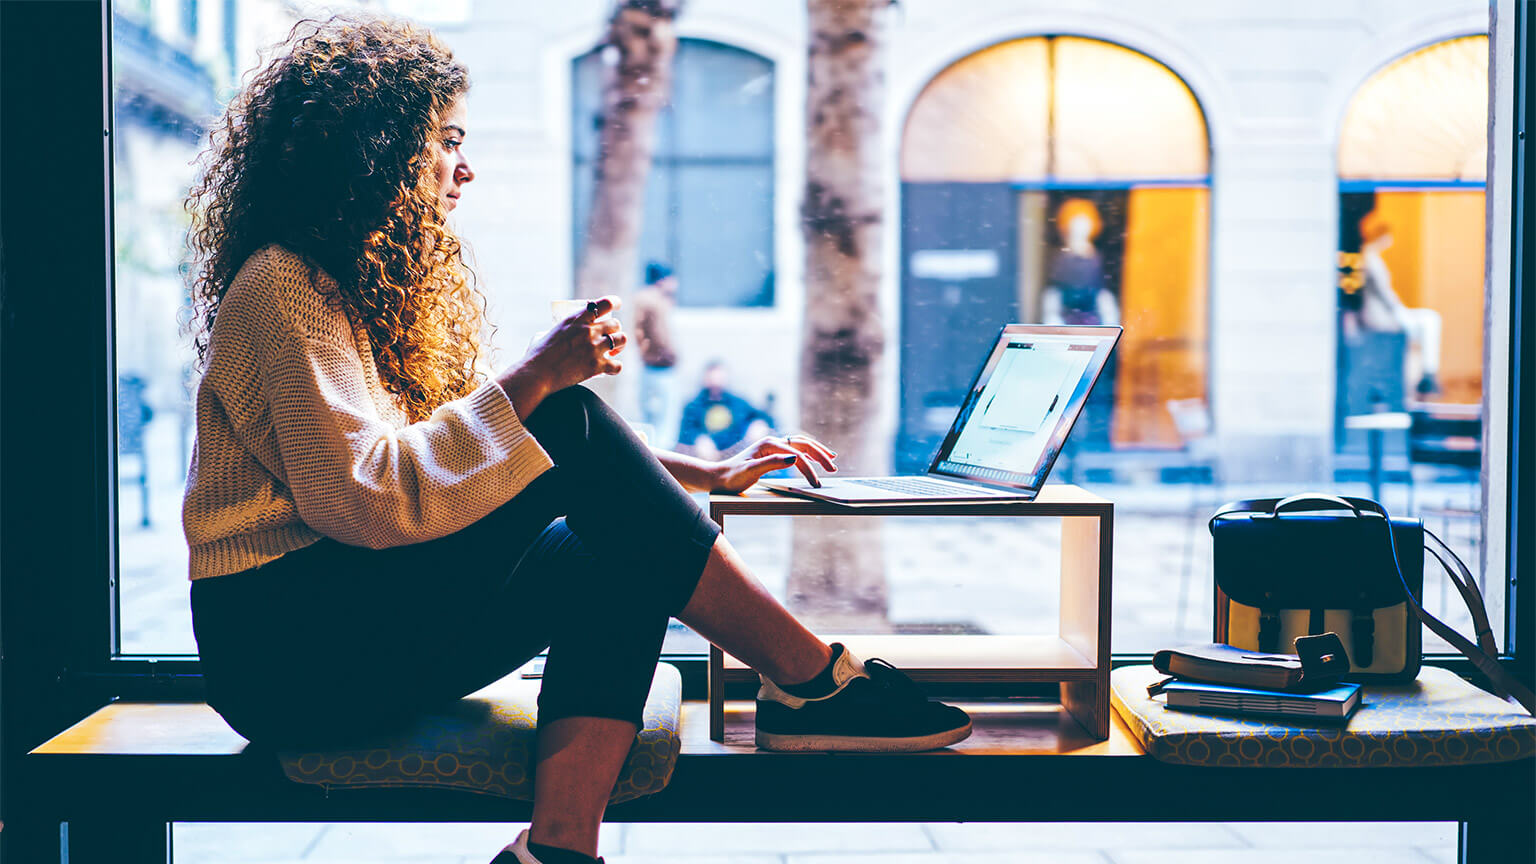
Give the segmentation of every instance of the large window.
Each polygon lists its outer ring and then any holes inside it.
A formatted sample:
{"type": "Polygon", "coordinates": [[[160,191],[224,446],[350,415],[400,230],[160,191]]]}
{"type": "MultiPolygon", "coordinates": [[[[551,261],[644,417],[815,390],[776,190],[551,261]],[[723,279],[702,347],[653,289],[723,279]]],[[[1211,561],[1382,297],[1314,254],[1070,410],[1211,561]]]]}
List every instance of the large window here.
{"type": "MultiPolygon", "coordinates": [[[[879,301],[868,306],[886,336],[880,382],[865,395],[880,470],[896,467],[907,421],[905,380],[964,352],[906,340],[919,321],[970,298],[971,279],[938,279],[929,301],[907,306],[914,220],[1013,230],[1015,255],[927,256],[932,273],[964,274],[981,262],[1039,286],[1080,218],[1123,315],[1131,316],[1133,249],[1181,263],[1185,302],[1142,307],[1184,345],[1176,371],[1132,374],[1129,350],[1116,377],[1108,432],[1077,448],[1059,472],[1117,501],[1114,631],[1122,656],[1208,634],[1210,563],[1203,519],[1224,498],[1316,488],[1371,495],[1373,474],[1390,509],[1425,515],[1484,580],[1503,647],[1510,543],[1529,541],[1531,474],[1508,439],[1513,409],[1530,449],[1530,289],[1511,273],[1514,189],[1511,127],[1510,0],[1495,1],[1496,40],[1483,40],[1486,0],[1408,0],[1376,5],[1220,4],[1106,4],[1089,17],[1044,0],[959,7],[913,0],[891,17],[880,130],[886,193],[879,301]],[[1057,103],[1044,121],[1055,170],[993,173],[975,182],[1002,184],[995,212],[950,196],[924,205],[903,183],[965,183],[966,153],[936,160],[939,175],[909,175],[905,136],[938,86],[955,87],[949,124],[995,141],[1037,140],[1039,93],[1057,103]],[[1406,341],[1357,368],[1373,330],[1363,322],[1366,236],[1393,238],[1376,252],[1405,308],[1440,312],[1442,353],[1434,387],[1420,393],[1424,347],[1406,341]],[[1404,429],[1385,433],[1379,471],[1350,416],[1421,411],[1479,425],[1443,435],[1462,464],[1415,464],[1404,429]],[[1190,173],[1167,176],[1093,161],[1129,142],[1202,160],[1190,173]],[[1137,222],[1135,196],[1203,200],[1173,221],[1137,222]],[[1153,82],[1182,97],[1153,117],[1114,100],[1153,82]],[[1003,77],[951,78],[975,57],[1019,60],[1003,77]],[[1103,103],[1098,134],[1077,138],[1064,113],[1103,103]],[[1117,188],[1051,180],[1075,165],[1117,188]],[[1072,72],[1067,52],[1096,59],[1072,72]]],[[[16,88],[66,132],[21,138],[60,162],[12,160],[17,124],[6,135],[6,563],[7,685],[44,706],[7,713],[6,729],[39,732],[86,696],[161,693],[188,656],[151,666],[130,655],[192,653],[179,503],[192,442],[190,352],[183,336],[182,199],[208,120],[295,16],[324,8],[301,0],[120,0],[110,5],[112,282],[99,275],[96,80],[61,62],[42,95],[16,88]],[[24,257],[13,237],[31,239],[47,254],[24,257]]],[[[483,0],[377,0],[369,8],[424,13],[474,70],[476,186],[457,215],[491,299],[503,350],[514,355],[570,291],[573,250],[573,79],[602,35],[592,4],[517,4],[483,0]]],[[[1016,633],[1051,626],[1055,535],[1001,526],[890,520],[868,534],[821,532],[875,568],[797,559],[795,525],[743,519],[729,532],[772,589],[825,632],[1016,633]]],[[[773,243],[771,307],[696,306],[678,341],[699,362],[716,355],[730,364],[738,388],[760,403],[774,389],[780,428],[801,426],[800,332],[816,288],[796,225],[806,161],[804,4],[795,0],[689,5],[679,27],[712,51],[773,58],[772,190],[719,208],[771,212],[772,233],[721,217],[722,244],[773,243]]],[[[830,855],[1006,858],[1024,847],[1047,859],[1284,857],[1272,847],[1327,846],[1315,859],[1448,860],[1448,828],[1393,825],[1372,832],[1216,825],[1102,828],[913,826],[913,831],[731,830],[747,842],[712,854],[775,857],[791,833],[797,851],[830,855]]],[[[267,861],[485,859],[511,832],[362,831],[353,825],[259,831],[241,854],[267,861]]],[[[688,860],[676,844],[708,835],[691,825],[621,832],[605,851],[688,860]]],[[[177,826],[177,852],[190,860],[226,860],[240,841],[227,826],[177,826]]],[[[1527,667],[1533,636],[1530,591],[1509,598],[1527,667]]],[[[1431,575],[1427,606],[1454,611],[1456,597],[1431,575]]],[[[1006,314],[1043,315],[1039,294],[1006,314]]],[[[935,251],[984,252],[967,236],[935,251]]],[[[933,422],[953,409],[934,388],[933,422]]],[[[633,417],[633,397],[620,390],[615,401],[633,417]]]]}
{"type": "MultiPolygon", "coordinates": [[[[879,116],[868,168],[884,183],[881,242],[861,263],[878,276],[879,298],[859,312],[883,345],[875,383],[855,398],[866,440],[829,442],[876,471],[921,469],[942,434],[991,334],[1005,321],[1119,321],[1127,335],[1054,474],[1117,502],[1113,646],[1139,653],[1209,633],[1212,577],[1205,518],[1225,499],[1316,489],[1381,497],[1394,512],[1422,515],[1482,577],[1502,637],[1505,561],[1486,535],[1488,472],[1509,446],[1487,407],[1509,397],[1486,327],[1509,313],[1505,289],[1484,290],[1486,130],[1490,96],[1485,4],[1464,0],[1451,24],[1444,5],[1423,0],[1376,10],[1373,18],[1275,6],[1273,26],[1223,7],[1190,28],[1169,28],[1163,3],[1118,7],[1092,27],[1032,28],[1027,17],[959,19],[941,5],[916,5],[889,19],[884,90],[864,105],[879,116]],[[1427,348],[1404,328],[1387,333],[1359,307],[1367,273],[1364,231],[1380,241],[1383,224],[1392,242],[1377,255],[1405,309],[1438,313],[1440,362],[1421,393],[1427,348]],[[1373,450],[1350,418],[1382,411],[1409,417],[1373,450]],[[1433,462],[1420,435],[1436,428],[1445,447],[1433,462]]],[[[195,433],[183,273],[184,197],[208,123],[296,16],[347,6],[423,16],[472,70],[470,158],[478,173],[455,217],[488,297],[503,366],[548,322],[550,301],[566,298],[585,244],[605,73],[601,19],[559,6],[515,16],[496,2],[297,3],[123,0],[112,14],[116,487],[119,653],[192,654],[179,506],[195,433]]],[[[846,374],[839,353],[802,364],[803,338],[828,289],[805,265],[804,173],[816,117],[806,115],[804,10],[778,0],[725,16],[706,6],[684,8],[668,103],[659,115],[636,260],[665,263],[679,278],[672,427],[690,398],[707,400],[706,365],[782,432],[815,426],[822,386],[846,374]]],[[[1057,527],[906,519],[797,525],[776,519],[737,519],[727,529],[767,584],[815,627],[838,633],[1028,634],[1053,622],[1057,527]]],[[[622,375],[610,397],[626,418],[644,419],[639,387],[622,375]]],[[[1455,595],[1429,573],[1428,608],[1462,622],[1455,595]]],[[[696,653],[703,644],[679,631],[670,647],[696,653]]],[[[1016,3],[1048,19],[1049,3],[1016,3]]]]}

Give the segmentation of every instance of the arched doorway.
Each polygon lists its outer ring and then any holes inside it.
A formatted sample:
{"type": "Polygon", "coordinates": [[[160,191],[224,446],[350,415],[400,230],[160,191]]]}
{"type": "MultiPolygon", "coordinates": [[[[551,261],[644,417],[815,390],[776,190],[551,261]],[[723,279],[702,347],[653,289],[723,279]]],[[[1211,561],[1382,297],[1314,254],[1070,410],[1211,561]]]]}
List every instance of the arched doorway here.
{"type": "Polygon", "coordinates": [[[1484,313],[1485,201],[1487,142],[1488,37],[1473,35],[1442,41],[1409,53],[1376,72],[1353,96],[1341,126],[1338,156],[1340,182],[1339,261],[1339,334],[1336,438],[1341,449],[1362,449],[1361,433],[1344,434],[1344,417],[1374,410],[1402,410],[1415,401],[1478,403],[1482,392],[1484,313]]]}
{"type": "Polygon", "coordinates": [[[1203,112],[1189,87],[1166,66],[1139,52],[1105,41],[1067,36],[1040,36],[1007,41],[968,55],[940,72],[922,91],[907,116],[901,148],[902,232],[901,412],[896,451],[899,470],[920,469],[947,428],[986,345],[1005,321],[1121,322],[1127,328],[1113,373],[1107,371],[1073,437],[1078,446],[1097,449],[1177,446],[1181,441],[1167,406],[1171,400],[1206,399],[1208,328],[1209,145],[1203,112]]]}

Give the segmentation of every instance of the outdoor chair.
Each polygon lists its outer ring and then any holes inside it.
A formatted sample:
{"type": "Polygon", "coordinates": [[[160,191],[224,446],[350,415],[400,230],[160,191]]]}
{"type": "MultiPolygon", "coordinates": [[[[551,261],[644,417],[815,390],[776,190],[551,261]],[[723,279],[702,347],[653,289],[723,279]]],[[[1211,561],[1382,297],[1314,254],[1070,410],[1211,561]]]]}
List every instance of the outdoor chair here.
{"type": "MultiPolygon", "coordinates": [[[[1480,406],[1423,403],[1410,406],[1410,426],[1407,437],[1408,459],[1408,511],[1426,520],[1438,520],[1442,533],[1447,535],[1455,522],[1477,524],[1481,517],[1480,501],[1482,454],[1482,419],[1480,406]],[[1420,504],[1420,482],[1431,484],[1456,484],[1467,491],[1464,499],[1455,494],[1433,497],[1432,503],[1420,504]]],[[[1475,551],[1479,539],[1478,531],[1472,530],[1470,544],[1475,551]]]]}

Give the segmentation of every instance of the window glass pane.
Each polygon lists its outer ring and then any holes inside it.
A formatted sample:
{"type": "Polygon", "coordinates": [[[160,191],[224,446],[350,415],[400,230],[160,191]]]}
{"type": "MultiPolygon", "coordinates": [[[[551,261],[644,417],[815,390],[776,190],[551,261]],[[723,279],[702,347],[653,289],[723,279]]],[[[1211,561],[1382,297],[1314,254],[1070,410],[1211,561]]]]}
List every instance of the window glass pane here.
{"type": "Polygon", "coordinates": [[[1373,75],[1353,94],[1339,140],[1339,174],[1346,179],[1453,180],[1483,180],[1486,173],[1488,42],[1486,35],[1449,39],[1407,54],[1373,75]]]}
{"type": "MultiPolygon", "coordinates": [[[[1208,638],[1213,587],[1207,517],[1225,500],[1314,489],[1380,498],[1393,513],[1423,516],[1481,578],[1502,640],[1505,579],[1484,535],[1484,456],[1507,446],[1502,428],[1483,429],[1484,407],[1509,395],[1490,391],[1486,329],[1508,302],[1484,290],[1486,238],[1509,228],[1486,224],[1489,93],[1486,2],[1412,0],[1359,10],[1276,4],[1261,22],[1236,5],[1177,11],[1167,2],[1119,5],[1097,17],[1095,35],[1023,33],[993,16],[956,17],[952,4],[910,4],[881,21],[882,85],[846,83],[835,104],[865,113],[859,124],[804,109],[827,79],[809,79],[805,4],[779,0],[724,11],[688,4],[676,29],[710,38],[682,38],[632,212],[635,271],[610,287],[632,305],[649,261],[674,270],[678,295],[669,320],[677,363],[658,377],[635,358],[603,393],[622,415],[671,445],[715,360],[733,392],[784,431],[842,429],[828,442],[857,473],[922,472],[946,433],[997,328],[1005,322],[1120,322],[1127,330],[1052,475],[1116,502],[1114,648],[1131,653],[1208,638]],[[1375,449],[1359,418],[1380,413],[1396,418],[1375,449]],[[807,194],[806,163],[830,151],[820,186],[807,194]],[[836,149],[857,128],[878,130],[870,147],[836,149]]],[[[116,0],[112,17],[118,557],[123,652],[192,652],[180,504],[195,435],[193,355],[185,332],[184,197],[211,120],[298,16],[358,7],[422,17],[471,70],[469,157],[477,174],[452,222],[471,249],[504,369],[549,322],[550,301],[569,298],[590,243],[604,81],[603,23],[581,8],[477,2],[300,3],[116,0]]],[[[1018,634],[1050,629],[1056,535],[981,522],[958,535],[947,522],[882,520],[876,528],[737,518],[727,531],[768,584],[821,630],[1018,634]],[[879,552],[830,564],[802,550],[837,543],[879,552]]],[[[1426,605],[1464,627],[1458,596],[1428,572],[1426,605]]],[[[751,441],[709,439],[726,453],[751,441]]],[[[679,629],[669,645],[702,645],[679,629]]]]}
{"type": "Polygon", "coordinates": [[[676,169],[677,195],[677,250],[675,258],[680,273],[688,278],[679,278],[679,302],[686,306],[736,307],[771,306],[774,298],[771,210],[757,203],[772,200],[772,170],[770,165],[715,165],[680,163],[676,169]]]}
{"type": "MultiPolygon", "coordinates": [[[[1455,823],[1075,823],[721,824],[671,823],[604,824],[599,850],[608,861],[726,862],[748,864],[821,859],[876,864],[910,864],[914,862],[993,862],[1035,860],[1074,864],[1112,860],[1175,860],[1197,864],[1257,864],[1301,858],[1322,864],[1368,861],[1455,861],[1458,829],[1455,823]]],[[[277,824],[177,823],[173,826],[174,864],[211,864],[238,859],[277,864],[347,864],[364,860],[381,864],[466,864],[490,860],[526,826],[517,824],[277,824]]]]}
{"type": "Polygon", "coordinates": [[[114,135],[112,139],[115,262],[114,339],[116,352],[119,566],[121,609],[121,644],[124,651],[194,652],[186,602],[187,547],[181,531],[181,495],[195,432],[190,392],[195,385],[192,352],[180,329],[190,304],[181,271],[183,237],[187,222],[181,203],[194,175],[191,165],[210,115],[218,109],[214,71],[198,56],[179,19],[117,14],[114,18],[113,85],[114,135]]]}
{"type": "Polygon", "coordinates": [[[771,161],[773,141],[774,74],[772,65],[763,58],[730,46],[697,40],[683,40],[675,66],[673,112],[677,125],[677,141],[670,155],[687,158],[752,157],[771,161]]]}
{"type": "Polygon", "coordinates": [[[601,98],[602,76],[602,60],[599,52],[592,52],[578,59],[573,65],[572,100],[572,149],[578,160],[589,160],[596,156],[602,112],[601,98]]]}
{"type": "MultiPolygon", "coordinates": [[[[679,221],[678,216],[676,169],[671,163],[655,163],[647,174],[642,217],[638,247],[638,258],[642,267],[649,262],[668,262],[678,260],[679,221]]],[[[574,263],[578,266],[584,247],[594,185],[594,163],[578,160],[574,166],[572,191],[573,197],[574,263]]]]}
{"type": "MultiPolygon", "coordinates": [[[[773,182],[773,67],[765,59],[736,48],[704,40],[680,39],[675,57],[670,100],[657,116],[657,132],[645,195],[639,259],[642,268],[651,261],[665,264],[678,273],[677,305],[703,307],[772,306],[773,298],[772,186],[773,182]]],[[[579,268],[591,211],[593,173],[599,141],[603,54],[593,51],[573,64],[573,149],[576,160],[573,207],[574,251],[579,268]]]]}

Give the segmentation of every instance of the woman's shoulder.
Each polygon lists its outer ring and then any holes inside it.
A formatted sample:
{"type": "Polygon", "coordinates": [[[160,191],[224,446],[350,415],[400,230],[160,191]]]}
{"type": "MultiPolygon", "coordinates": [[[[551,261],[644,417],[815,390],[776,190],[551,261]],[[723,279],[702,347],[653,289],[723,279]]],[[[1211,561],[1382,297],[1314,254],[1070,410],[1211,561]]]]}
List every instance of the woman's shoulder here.
{"type": "Polygon", "coordinates": [[[317,265],[298,253],[279,243],[270,243],[259,248],[248,257],[237,272],[231,288],[242,284],[259,288],[291,288],[295,286],[328,289],[335,285],[335,281],[317,265]]]}
{"type": "Polygon", "coordinates": [[[326,272],[298,253],[280,244],[270,243],[254,251],[241,266],[220,306],[221,314],[226,308],[243,307],[276,317],[286,324],[305,330],[314,329],[317,324],[340,313],[326,302],[324,295],[335,289],[336,283],[326,272]]]}

